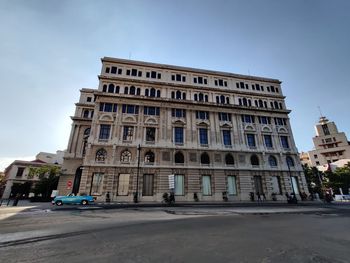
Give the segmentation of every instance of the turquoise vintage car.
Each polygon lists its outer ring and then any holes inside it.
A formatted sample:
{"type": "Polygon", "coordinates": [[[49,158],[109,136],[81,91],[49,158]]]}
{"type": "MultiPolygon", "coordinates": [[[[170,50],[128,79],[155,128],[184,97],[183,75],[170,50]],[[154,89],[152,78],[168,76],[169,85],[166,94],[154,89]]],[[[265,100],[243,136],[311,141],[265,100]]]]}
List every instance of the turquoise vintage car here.
{"type": "Polygon", "coordinates": [[[53,199],[52,204],[55,205],[60,206],[64,204],[79,204],[86,205],[94,202],[94,198],[93,197],[88,195],[76,196],[74,194],[70,194],[66,196],[57,196],[53,199]]]}

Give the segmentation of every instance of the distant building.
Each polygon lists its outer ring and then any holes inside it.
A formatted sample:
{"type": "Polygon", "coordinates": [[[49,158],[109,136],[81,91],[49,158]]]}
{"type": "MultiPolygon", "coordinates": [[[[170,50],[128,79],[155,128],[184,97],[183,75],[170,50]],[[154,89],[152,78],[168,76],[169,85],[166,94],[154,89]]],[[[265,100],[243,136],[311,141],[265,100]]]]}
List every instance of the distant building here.
{"type": "MultiPolygon", "coordinates": [[[[315,149],[308,152],[309,160],[311,166],[325,166],[328,164],[336,162],[343,159],[350,159],[350,145],[344,132],[338,132],[337,127],[334,122],[329,121],[326,117],[321,117],[318,124],[315,125],[316,135],[317,136],[313,137],[313,141],[315,149]]],[[[305,159],[305,155],[303,158],[305,159]]]]}
{"type": "Polygon", "coordinates": [[[323,166],[317,166],[318,170],[323,172],[327,171],[331,171],[334,172],[337,168],[341,168],[347,166],[349,166],[350,162],[350,159],[340,159],[340,160],[330,163],[322,165],[323,166]]]}
{"type": "Polygon", "coordinates": [[[306,165],[310,167],[312,166],[308,152],[301,152],[299,156],[300,158],[301,163],[302,165],[306,165]]]}
{"type": "Polygon", "coordinates": [[[36,157],[36,159],[32,161],[28,161],[16,160],[9,165],[5,170],[5,186],[2,194],[2,198],[10,198],[12,189],[15,184],[22,184],[29,183],[33,187],[38,180],[39,182],[39,178],[35,177],[28,177],[30,167],[39,167],[44,166],[49,164],[54,165],[61,165],[63,160],[62,158],[63,152],[61,151],[57,151],[57,154],[40,152],[36,157]]]}
{"type": "Polygon", "coordinates": [[[103,57],[98,89],[82,89],[80,99],[77,103],[70,136],[58,187],[60,194],[74,193],[94,195],[98,200],[104,200],[108,192],[112,200],[121,201],[132,201],[135,192],[139,193],[139,201],[161,201],[164,193],[169,193],[172,187],[178,201],[193,201],[197,196],[200,201],[222,201],[225,195],[230,200],[249,200],[251,192],[263,194],[271,200],[272,193],[277,194],[280,200],[285,198],[284,194],[292,191],[292,183],[296,193],[308,192],[307,186],[296,148],[288,115],[291,111],[286,108],[280,80],[207,70],[103,57]]]}

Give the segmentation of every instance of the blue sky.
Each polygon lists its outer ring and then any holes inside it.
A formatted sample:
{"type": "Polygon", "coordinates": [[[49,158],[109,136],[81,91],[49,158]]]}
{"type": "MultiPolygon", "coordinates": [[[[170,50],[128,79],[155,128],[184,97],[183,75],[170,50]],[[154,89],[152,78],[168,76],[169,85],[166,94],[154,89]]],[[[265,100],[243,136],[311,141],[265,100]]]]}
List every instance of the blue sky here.
{"type": "Polygon", "coordinates": [[[163,1],[134,1],[130,0],[122,1],[66,1],[0,0],[0,84],[1,93],[0,114],[0,172],[11,159],[31,158],[41,151],[53,152],[65,149],[67,145],[71,126],[70,116],[74,114],[74,103],[78,100],[80,88],[97,86],[101,66],[100,57],[107,56],[208,69],[282,79],[282,86],[288,108],[292,110],[290,116],[294,135],[299,151],[311,150],[315,124],[319,119],[318,105],[327,117],[337,123],[339,129],[350,136],[349,112],[350,64],[350,1],[318,1],[306,0],[282,1],[276,0],[214,1],[163,1]]]}

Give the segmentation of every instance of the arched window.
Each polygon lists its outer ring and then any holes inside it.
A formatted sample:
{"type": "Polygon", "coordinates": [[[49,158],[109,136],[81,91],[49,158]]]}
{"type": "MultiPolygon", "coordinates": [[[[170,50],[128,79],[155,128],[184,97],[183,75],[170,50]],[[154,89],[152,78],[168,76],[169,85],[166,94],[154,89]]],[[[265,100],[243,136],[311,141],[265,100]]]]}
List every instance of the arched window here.
{"type": "Polygon", "coordinates": [[[121,155],[121,162],[130,162],[131,160],[131,155],[130,151],[126,150],[122,152],[121,155]]]}
{"type": "Polygon", "coordinates": [[[264,101],[264,107],[267,108],[267,103],[268,102],[264,101]]]}
{"type": "Polygon", "coordinates": [[[115,93],[119,93],[120,89],[120,87],[118,86],[116,86],[115,93]]]}
{"type": "Polygon", "coordinates": [[[140,95],[141,92],[140,88],[137,88],[136,94],[139,95],[140,95]]]}
{"type": "Polygon", "coordinates": [[[145,89],[145,96],[149,96],[149,89],[145,89]]]}
{"type": "Polygon", "coordinates": [[[104,149],[100,149],[96,152],[95,161],[100,162],[105,162],[105,161],[107,157],[107,151],[104,149]]]}
{"type": "Polygon", "coordinates": [[[234,165],[234,159],[232,155],[233,154],[226,154],[225,159],[226,166],[227,165],[234,165]]]}
{"type": "Polygon", "coordinates": [[[160,90],[157,90],[157,97],[160,97],[161,95],[161,94],[160,90]]]}
{"type": "Polygon", "coordinates": [[[171,93],[171,98],[174,99],[175,99],[175,92],[173,90],[171,93]]]}
{"type": "Polygon", "coordinates": [[[145,155],[145,163],[154,163],[155,157],[154,153],[150,151],[148,151],[145,155]]]}
{"type": "Polygon", "coordinates": [[[283,103],[279,103],[279,108],[282,109],[283,109],[282,104],[283,103]]]}
{"type": "Polygon", "coordinates": [[[256,166],[260,165],[259,164],[259,160],[257,156],[258,155],[252,155],[251,158],[251,165],[256,166]]]}
{"type": "Polygon", "coordinates": [[[294,167],[294,161],[292,157],[288,156],[286,158],[287,165],[290,167],[294,167]]]}
{"type": "Polygon", "coordinates": [[[242,105],[242,99],[240,97],[239,99],[238,102],[239,100],[239,105],[242,105]]]}
{"type": "Polygon", "coordinates": [[[216,103],[220,104],[218,103],[220,103],[220,99],[219,96],[216,96],[216,103]]]}
{"type": "Polygon", "coordinates": [[[108,93],[114,93],[114,85],[113,84],[109,84],[108,89],[108,93]]]}
{"type": "Polygon", "coordinates": [[[247,99],[245,98],[243,98],[243,104],[244,106],[248,106],[247,99]]]}
{"type": "Polygon", "coordinates": [[[150,93],[150,97],[155,97],[156,94],[156,90],[153,88],[151,88],[150,93]]]}
{"type": "Polygon", "coordinates": [[[200,161],[201,159],[201,164],[210,164],[210,159],[208,154],[206,153],[202,153],[201,156],[200,161]]]}
{"type": "Polygon", "coordinates": [[[230,100],[229,97],[226,97],[226,104],[230,104],[230,100]]]}
{"type": "Polygon", "coordinates": [[[103,85],[103,92],[106,92],[107,90],[107,85],[103,85]]]}
{"type": "Polygon", "coordinates": [[[279,108],[278,103],[276,100],[274,103],[274,108],[277,109],[279,108]]]}
{"type": "Polygon", "coordinates": [[[223,104],[225,103],[225,98],[222,94],[220,97],[220,103],[223,104]]]}
{"type": "Polygon", "coordinates": [[[199,93],[199,101],[203,101],[203,93],[199,93]]]}
{"type": "Polygon", "coordinates": [[[251,100],[249,98],[248,100],[248,105],[251,106],[252,106],[251,100]]]}
{"type": "Polygon", "coordinates": [[[181,92],[180,91],[176,91],[176,99],[181,99],[181,92]]]}
{"type": "Polygon", "coordinates": [[[270,107],[273,108],[274,108],[274,106],[273,102],[270,102],[270,107]]]}
{"type": "Polygon", "coordinates": [[[261,99],[259,99],[259,107],[263,107],[263,103],[261,99]]]}
{"type": "Polygon", "coordinates": [[[255,106],[258,107],[258,101],[256,100],[254,100],[255,106]]]}
{"type": "Polygon", "coordinates": [[[128,87],[125,87],[124,90],[124,94],[128,94],[128,87]]]}
{"type": "Polygon", "coordinates": [[[198,101],[198,95],[196,94],[194,94],[194,100],[197,101],[198,101]]]}
{"type": "Polygon", "coordinates": [[[203,96],[205,97],[205,102],[208,102],[208,95],[203,96]]]}
{"type": "Polygon", "coordinates": [[[183,92],[182,97],[183,100],[186,100],[186,94],[187,93],[183,92]]]}
{"type": "Polygon", "coordinates": [[[269,156],[269,157],[268,161],[270,166],[273,167],[277,167],[277,159],[273,156],[269,156]]]}
{"type": "Polygon", "coordinates": [[[130,88],[130,93],[128,94],[135,95],[135,88],[136,87],[132,86],[130,88]]]}
{"type": "Polygon", "coordinates": [[[184,156],[181,152],[177,152],[175,155],[175,163],[184,163],[184,156]]]}

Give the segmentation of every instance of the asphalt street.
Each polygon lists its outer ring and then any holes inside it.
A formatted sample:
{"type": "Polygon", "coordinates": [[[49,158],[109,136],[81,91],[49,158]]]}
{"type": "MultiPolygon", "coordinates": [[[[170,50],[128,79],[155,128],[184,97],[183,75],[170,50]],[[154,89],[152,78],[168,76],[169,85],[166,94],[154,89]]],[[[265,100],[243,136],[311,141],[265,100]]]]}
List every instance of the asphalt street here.
{"type": "Polygon", "coordinates": [[[350,262],[350,211],[349,206],[328,208],[316,207],[296,207],[249,207],[233,208],[225,207],[209,208],[191,207],[155,208],[102,209],[59,211],[47,209],[28,209],[20,211],[0,209],[0,262],[170,262],[333,262],[350,262]]]}

